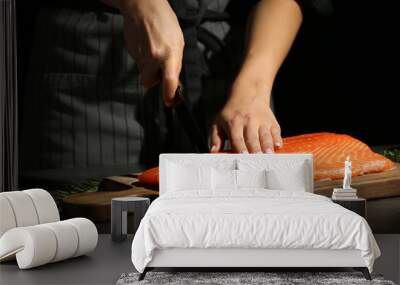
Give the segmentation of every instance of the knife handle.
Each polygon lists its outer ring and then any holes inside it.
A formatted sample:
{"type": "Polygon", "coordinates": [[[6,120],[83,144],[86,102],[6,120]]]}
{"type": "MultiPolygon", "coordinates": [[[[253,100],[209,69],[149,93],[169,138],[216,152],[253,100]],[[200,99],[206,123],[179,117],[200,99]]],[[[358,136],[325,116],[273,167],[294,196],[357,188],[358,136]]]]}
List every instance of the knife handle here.
{"type": "Polygon", "coordinates": [[[183,87],[181,83],[180,81],[176,90],[175,95],[172,102],[171,107],[172,108],[174,108],[185,100],[183,94],[183,87]]]}

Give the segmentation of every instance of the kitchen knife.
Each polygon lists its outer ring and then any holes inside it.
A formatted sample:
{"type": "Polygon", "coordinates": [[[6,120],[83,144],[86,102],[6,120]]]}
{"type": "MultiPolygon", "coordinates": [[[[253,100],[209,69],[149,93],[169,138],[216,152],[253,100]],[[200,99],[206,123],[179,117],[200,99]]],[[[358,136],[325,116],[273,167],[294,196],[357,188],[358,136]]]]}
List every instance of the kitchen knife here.
{"type": "Polygon", "coordinates": [[[176,115],[189,139],[196,148],[198,152],[203,153],[209,153],[210,151],[207,140],[202,134],[198,125],[190,109],[185,97],[183,93],[183,88],[180,83],[175,94],[174,101],[172,107],[175,111],[176,115]]]}

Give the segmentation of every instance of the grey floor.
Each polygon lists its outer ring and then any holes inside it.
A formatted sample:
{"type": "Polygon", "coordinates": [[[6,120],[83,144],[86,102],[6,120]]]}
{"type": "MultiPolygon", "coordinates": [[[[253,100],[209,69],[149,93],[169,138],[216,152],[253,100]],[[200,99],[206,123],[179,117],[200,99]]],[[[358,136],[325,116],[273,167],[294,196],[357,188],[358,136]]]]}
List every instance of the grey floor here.
{"type": "Polygon", "coordinates": [[[134,270],[133,266],[130,259],[130,250],[132,238],[122,242],[116,243],[111,241],[110,235],[100,235],[98,245],[95,251],[87,256],[83,256],[72,259],[27,270],[19,270],[15,262],[9,262],[0,265],[0,285],[17,284],[115,284],[121,274],[125,272],[130,272],[134,270]]]}
{"type": "MultiPolygon", "coordinates": [[[[135,271],[131,262],[130,255],[131,238],[123,242],[117,243],[112,242],[109,235],[100,235],[99,242],[96,250],[87,256],[80,257],[73,259],[28,270],[19,270],[15,262],[4,263],[0,265],[0,285],[17,284],[115,284],[121,274],[125,272],[135,271]]],[[[385,278],[393,281],[396,283],[400,283],[400,235],[376,235],[377,241],[382,252],[382,256],[376,261],[375,265],[374,272],[383,274],[385,278]]]]}

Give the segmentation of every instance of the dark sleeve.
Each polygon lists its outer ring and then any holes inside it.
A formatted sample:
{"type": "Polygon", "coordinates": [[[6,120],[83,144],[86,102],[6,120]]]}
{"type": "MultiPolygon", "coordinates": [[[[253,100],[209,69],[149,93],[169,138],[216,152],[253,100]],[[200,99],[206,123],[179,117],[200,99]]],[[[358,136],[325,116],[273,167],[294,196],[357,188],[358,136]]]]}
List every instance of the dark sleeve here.
{"type": "Polygon", "coordinates": [[[329,16],[334,13],[333,12],[333,6],[331,0],[295,0],[300,6],[304,14],[305,13],[311,13],[309,12],[316,14],[320,16],[329,16]]]}

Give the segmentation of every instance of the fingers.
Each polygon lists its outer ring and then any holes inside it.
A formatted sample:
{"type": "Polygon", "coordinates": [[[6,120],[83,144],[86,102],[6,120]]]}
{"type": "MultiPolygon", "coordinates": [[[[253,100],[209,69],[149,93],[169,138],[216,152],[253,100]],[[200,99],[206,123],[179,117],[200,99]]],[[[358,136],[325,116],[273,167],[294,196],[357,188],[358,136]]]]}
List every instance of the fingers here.
{"type": "Polygon", "coordinates": [[[163,69],[162,80],[162,90],[164,101],[167,106],[171,106],[179,83],[179,77],[181,69],[182,59],[177,56],[169,56],[164,63],[163,69]]]}
{"type": "Polygon", "coordinates": [[[250,119],[247,123],[247,124],[244,130],[245,141],[247,148],[247,150],[251,153],[261,153],[260,138],[259,139],[258,125],[254,123],[250,119]]]}
{"type": "Polygon", "coordinates": [[[140,81],[143,86],[147,88],[149,88],[153,87],[159,83],[160,81],[160,72],[161,74],[160,66],[156,64],[150,64],[152,63],[148,64],[144,64],[140,65],[140,81]]]}
{"type": "Polygon", "coordinates": [[[141,76],[141,83],[146,87],[151,87],[161,81],[162,89],[164,100],[167,105],[171,104],[178,85],[183,56],[184,42],[184,38],[177,16],[168,1],[122,1],[118,6],[124,18],[124,35],[125,43],[129,53],[135,60],[138,65],[141,76]]]}
{"type": "Polygon", "coordinates": [[[283,141],[281,135],[281,131],[279,126],[272,126],[271,129],[271,133],[274,144],[274,146],[279,148],[283,146],[283,141]]]}
{"type": "Polygon", "coordinates": [[[243,114],[238,112],[234,113],[226,112],[222,112],[217,118],[217,119],[211,130],[211,134],[212,152],[217,152],[223,147],[224,139],[228,137],[233,150],[238,153],[274,153],[274,146],[279,148],[283,146],[283,141],[281,135],[280,125],[276,122],[269,123],[264,120],[261,122],[256,118],[252,117],[253,114],[243,114]]]}
{"type": "Polygon", "coordinates": [[[274,143],[273,138],[271,134],[270,128],[269,128],[266,126],[261,126],[259,129],[259,135],[261,146],[262,151],[265,153],[273,153],[274,151],[274,143]]]}
{"type": "Polygon", "coordinates": [[[239,153],[248,153],[248,151],[245,143],[243,134],[244,128],[244,121],[242,117],[243,116],[238,115],[234,116],[232,120],[228,121],[228,129],[227,133],[228,133],[231,144],[234,150],[239,153]]]}
{"type": "Polygon", "coordinates": [[[225,140],[224,141],[224,137],[221,131],[216,124],[214,124],[211,129],[211,153],[216,153],[222,150],[223,144],[225,140]]]}

